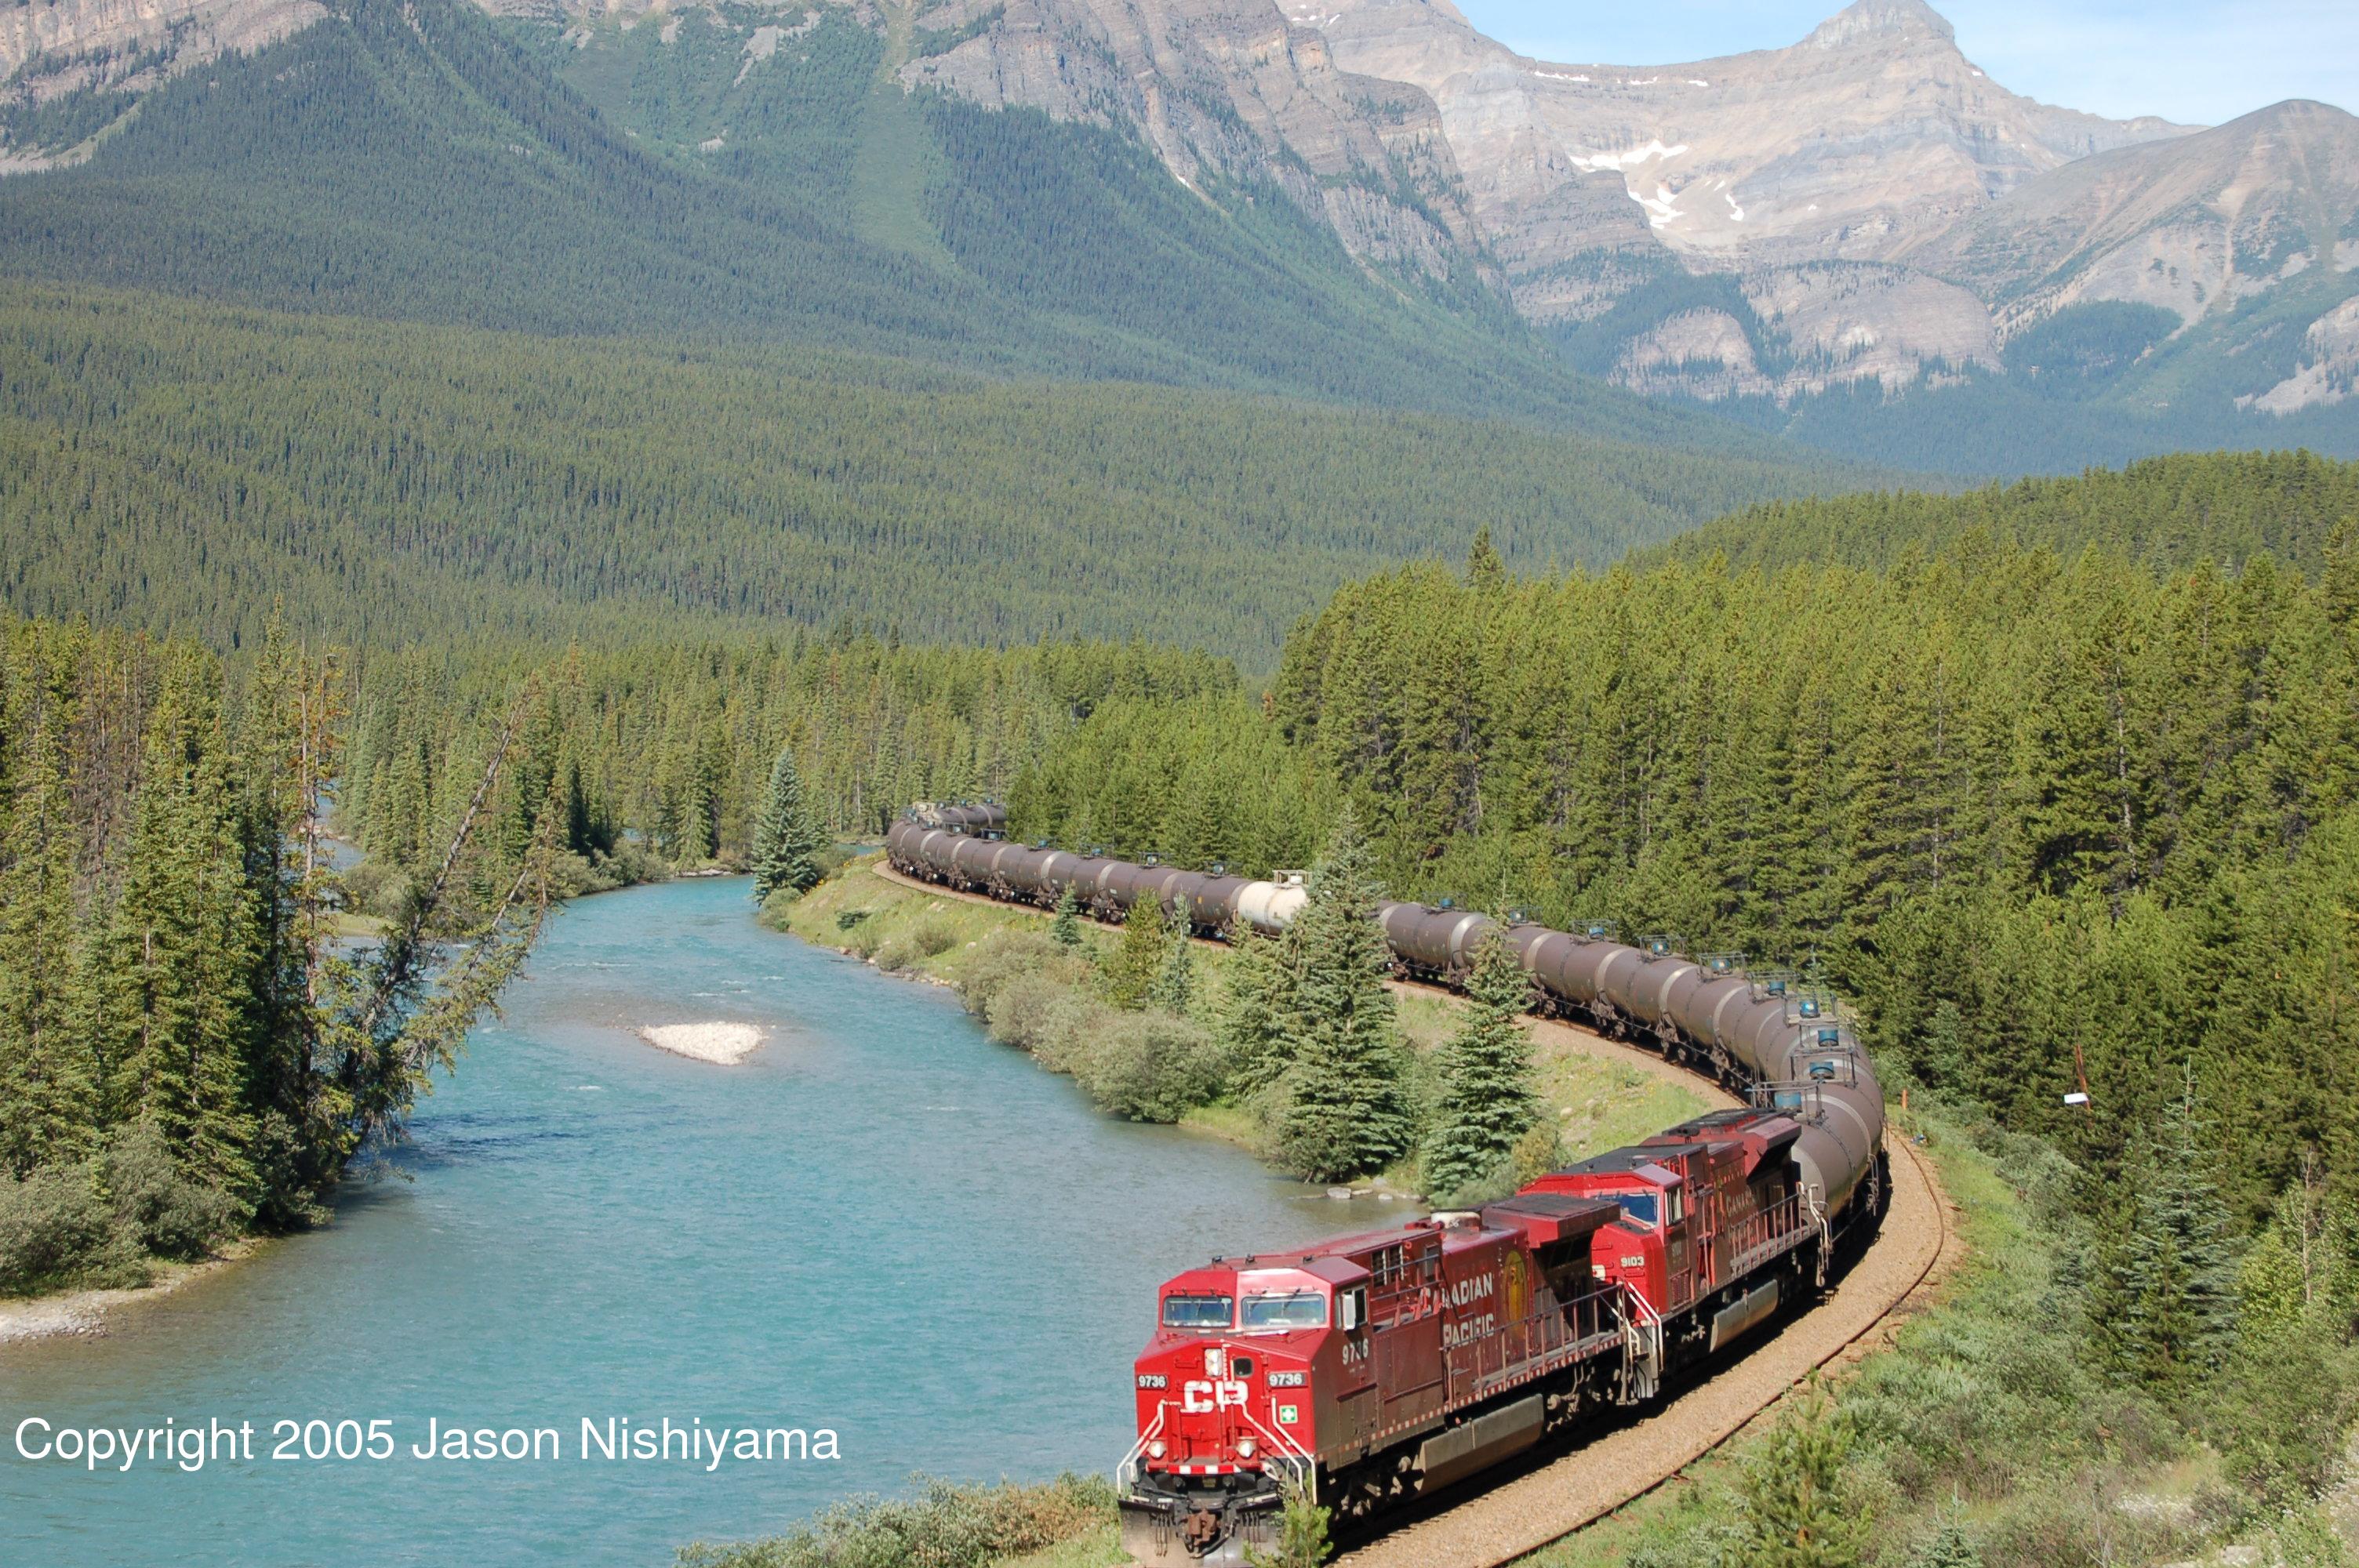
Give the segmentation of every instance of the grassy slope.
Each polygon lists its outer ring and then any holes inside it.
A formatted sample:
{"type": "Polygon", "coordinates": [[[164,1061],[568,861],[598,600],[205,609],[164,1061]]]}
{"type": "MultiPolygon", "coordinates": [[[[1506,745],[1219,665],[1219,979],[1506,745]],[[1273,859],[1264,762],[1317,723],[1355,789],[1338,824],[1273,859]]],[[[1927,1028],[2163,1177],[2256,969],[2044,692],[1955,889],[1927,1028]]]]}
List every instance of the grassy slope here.
{"type": "MultiPolygon", "coordinates": [[[[877,858],[866,856],[784,910],[783,929],[818,945],[873,952],[928,924],[943,927],[952,942],[942,953],[914,965],[909,974],[954,985],[983,939],[1000,930],[1047,927],[1046,913],[919,892],[872,874],[877,858]],[[866,916],[849,931],[837,923],[841,914],[864,910],[866,916]]],[[[1613,1059],[1545,1043],[1537,1053],[1543,1097],[1558,1115],[1569,1152],[1576,1158],[1625,1144],[1700,1113],[1708,1106],[1702,1096],[1613,1059]]],[[[1422,1060],[1454,1029],[1460,1004],[1455,999],[1417,989],[1399,995],[1402,1033],[1422,1060]]],[[[1218,1105],[1191,1112],[1180,1125],[1259,1151],[1263,1130],[1248,1112],[1218,1105]]],[[[1209,943],[1199,949],[1208,978],[1218,976],[1226,950],[1209,943]]],[[[1111,945],[1113,931],[1084,923],[1085,936],[1096,947],[1111,945]]],[[[1387,1173],[1397,1186],[1413,1180],[1413,1170],[1387,1173]]]]}

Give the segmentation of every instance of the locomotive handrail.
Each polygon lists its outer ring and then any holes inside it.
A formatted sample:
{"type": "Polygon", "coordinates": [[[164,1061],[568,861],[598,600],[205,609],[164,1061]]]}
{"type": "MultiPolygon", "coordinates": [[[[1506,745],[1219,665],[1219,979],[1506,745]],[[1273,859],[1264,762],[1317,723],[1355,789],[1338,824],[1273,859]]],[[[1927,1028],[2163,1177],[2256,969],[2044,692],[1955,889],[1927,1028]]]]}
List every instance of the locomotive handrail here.
{"type": "Polygon", "coordinates": [[[1731,1229],[1731,1274],[1741,1279],[1767,1260],[1799,1244],[1798,1238],[1814,1228],[1813,1218],[1806,1207],[1805,1195],[1797,1192],[1771,1207],[1746,1217],[1731,1229]]]}
{"type": "Polygon", "coordinates": [[[1619,1287],[1625,1303],[1636,1305],[1636,1314],[1621,1313],[1625,1332],[1631,1341],[1632,1357],[1644,1364],[1650,1384],[1659,1379],[1665,1338],[1663,1318],[1645,1295],[1624,1280],[1619,1287]]]}
{"type": "Polygon", "coordinates": [[[1282,1423],[1276,1422],[1274,1413],[1271,1426],[1266,1426],[1255,1417],[1248,1404],[1234,1407],[1262,1437],[1269,1448],[1277,1451],[1275,1455],[1294,1470],[1309,1501],[1317,1502],[1317,1464],[1310,1452],[1283,1430],[1282,1423]]]}
{"type": "Polygon", "coordinates": [[[1136,1485],[1140,1477],[1137,1462],[1147,1445],[1161,1431],[1168,1416],[1170,1401],[1168,1398],[1158,1401],[1155,1420],[1145,1429],[1115,1468],[1119,1485],[1136,1485]]]}

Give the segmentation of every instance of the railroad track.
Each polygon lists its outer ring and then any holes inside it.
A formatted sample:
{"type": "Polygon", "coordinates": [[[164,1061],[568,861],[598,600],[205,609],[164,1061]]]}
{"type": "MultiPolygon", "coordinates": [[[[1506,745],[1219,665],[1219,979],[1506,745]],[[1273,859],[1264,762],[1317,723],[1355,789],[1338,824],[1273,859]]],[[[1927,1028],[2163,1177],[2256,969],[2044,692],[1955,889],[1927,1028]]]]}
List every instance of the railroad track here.
{"type": "MultiPolygon", "coordinates": [[[[1874,1243],[1820,1303],[1788,1319],[1744,1355],[1644,1415],[1614,1425],[1573,1451],[1502,1481],[1471,1483],[1471,1495],[1452,1503],[1446,1494],[1433,1508],[1337,1559],[1337,1568],[1499,1568],[1599,1520],[1667,1484],[1738,1435],[1816,1370],[1865,1356],[1928,1302],[1935,1286],[1963,1255],[1948,1199],[1928,1158],[1905,1140],[1889,1145],[1907,1158],[1895,1162],[1892,1204],[1874,1243]]],[[[1005,902],[908,878],[880,860],[875,874],[912,892],[1009,908],[1005,902]]],[[[1549,1019],[1593,1050],[1661,1065],[1659,1054],[1549,1019]]]]}

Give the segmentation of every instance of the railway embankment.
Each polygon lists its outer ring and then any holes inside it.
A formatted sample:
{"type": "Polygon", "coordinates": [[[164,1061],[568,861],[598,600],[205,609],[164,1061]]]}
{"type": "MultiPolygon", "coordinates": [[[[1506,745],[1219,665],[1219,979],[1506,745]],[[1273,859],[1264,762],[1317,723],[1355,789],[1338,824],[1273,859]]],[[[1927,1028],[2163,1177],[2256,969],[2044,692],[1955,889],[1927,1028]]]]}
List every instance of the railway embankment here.
{"type": "MultiPolygon", "coordinates": [[[[1040,912],[914,881],[880,860],[854,862],[802,898],[780,906],[770,921],[792,935],[863,957],[886,971],[958,988],[988,956],[987,940],[998,933],[1046,930],[1050,917],[1040,912]]],[[[1566,1022],[1531,1020],[1538,1088],[1554,1113],[1561,1146],[1576,1155],[1625,1144],[1702,1112],[1737,1103],[1720,1086],[1566,1022]]],[[[1404,981],[1396,985],[1401,1033],[1420,1057],[1455,1027],[1459,1000],[1443,988],[1404,981]]],[[[1180,1128],[1266,1152],[1265,1130],[1250,1109],[1223,1102],[1191,1107],[1178,1119],[1180,1128]]],[[[1358,1185],[1378,1195],[1415,1195],[1416,1172],[1408,1166],[1358,1185]]],[[[1229,950],[1218,941],[1197,941],[1205,985],[1214,984],[1229,950]]],[[[1082,936],[1094,950],[1113,943],[1114,932],[1083,920],[1082,936]]]]}

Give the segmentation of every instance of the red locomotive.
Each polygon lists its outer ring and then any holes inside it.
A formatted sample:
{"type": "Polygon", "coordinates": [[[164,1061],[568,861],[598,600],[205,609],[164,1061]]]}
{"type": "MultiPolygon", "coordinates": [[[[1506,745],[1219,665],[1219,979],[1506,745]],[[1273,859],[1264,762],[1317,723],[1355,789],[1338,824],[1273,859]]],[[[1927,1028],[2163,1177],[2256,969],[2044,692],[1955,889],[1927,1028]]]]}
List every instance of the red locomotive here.
{"type": "Polygon", "coordinates": [[[1360,1518],[1472,1476],[1603,1408],[1650,1400],[1674,1369],[1704,1359],[1826,1281],[1837,1238],[1793,1156],[1801,1124],[1774,1108],[1714,1113],[1542,1178],[1478,1212],[1444,1213],[1284,1255],[1216,1260],[1162,1286],[1155,1334],[1135,1366],[1139,1438],[1122,1467],[1125,1547],[1142,1563],[1241,1563],[1246,1543],[1270,1544],[1287,1477],[1343,1518],[1360,1518]]]}

